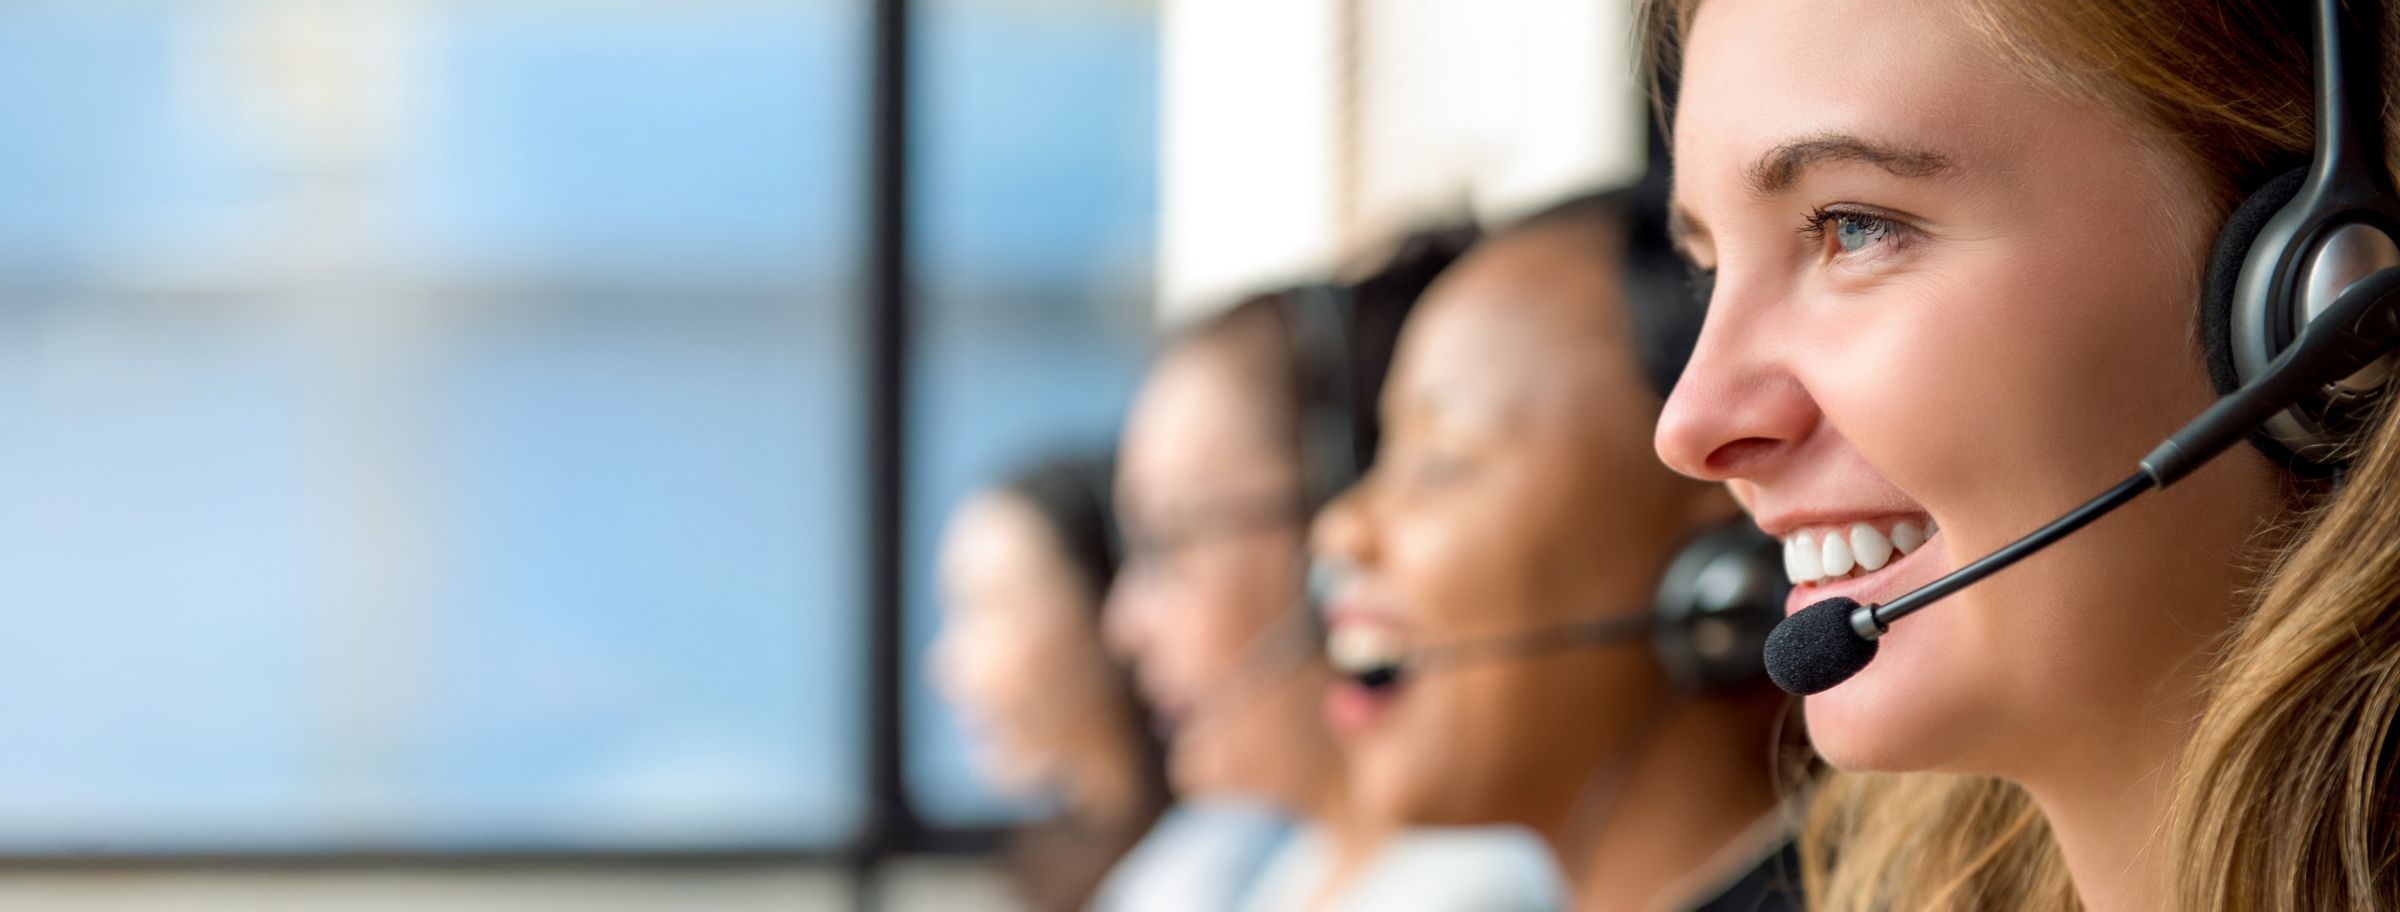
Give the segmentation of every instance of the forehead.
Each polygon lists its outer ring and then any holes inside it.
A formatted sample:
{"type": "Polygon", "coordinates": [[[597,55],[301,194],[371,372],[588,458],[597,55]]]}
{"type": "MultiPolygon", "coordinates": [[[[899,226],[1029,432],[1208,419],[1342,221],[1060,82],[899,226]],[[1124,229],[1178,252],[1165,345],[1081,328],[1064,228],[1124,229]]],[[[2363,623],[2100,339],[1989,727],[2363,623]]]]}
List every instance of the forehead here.
{"type": "Polygon", "coordinates": [[[1679,199],[1693,194],[1742,191],[1756,158],[1769,150],[1805,137],[1844,135],[1904,148],[1926,148],[1967,166],[1977,165],[1977,153],[2047,107],[2045,95],[1978,36],[1956,4],[1884,0],[1709,0],[1701,5],[1687,41],[1674,134],[1677,163],[1706,163],[1698,169],[1679,168],[1679,199]]]}
{"type": "Polygon", "coordinates": [[[1048,524],[1032,504],[1013,494],[993,491],[980,493],[965,501],[953,515],[945,536],[940,561],[943,572],[962,581],[984,579],[1012,568],[1030,567],[1056,551],[1048,524]]]}
{"type": "Polygon", "coordinates": [[[1466,258],[1432,288],[1407,328],[1397,359],[1391,393],[1411,405],[1429,398],[1496,405],[1521,402],[1542,393],[1571,394],[1608,371],[1594,369],[1608,360],[1630,358],[1619,329],[1622,318],[1615,264],[1608,258],[1603,239],[1580,231],[1561,230],[1500,237],[1466,258]]]}
{"type": "Polygon", "coordinates": [[[1173,345],[1162,355],[1135,400],[1126,425],[1119,460],[1120,500],[1140,502],[1172,494],[1171,489],[1248,481],[1283,468],[1270,428],[1272,417],[1259,384],[1241,377],[1242,362],[1218,343],[1173,345]]]}

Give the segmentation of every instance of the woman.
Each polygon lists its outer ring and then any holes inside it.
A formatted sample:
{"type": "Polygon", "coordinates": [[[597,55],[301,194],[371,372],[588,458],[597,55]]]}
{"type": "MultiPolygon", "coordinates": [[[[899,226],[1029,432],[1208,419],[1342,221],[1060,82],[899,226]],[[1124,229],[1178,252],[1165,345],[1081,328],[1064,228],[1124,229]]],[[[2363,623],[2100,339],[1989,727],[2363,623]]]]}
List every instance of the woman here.
{"type": "MultiPolygon", "coordinates": [[[[1328,698],[1328,712],[1348,746],[1358,800],[1396,818],[1431,824],[1519,824],[1541,835],[1581,909],[1782,909],[1797,899],[1773,888],[1796,883],[1797,871],[1762,871],[1758,883],[1740,884],[1785,842],[1770,766],[1780,699],[1748,653],[1748,680],[1721,682],[1709,694],[1676,679],[1637,623],[1653,617],[1653,593],[1677,548],[1726,523],[1736,510],[1721,488],[1680,478],[1658,463],[1648,444],[1665,383],[1652,382],[1637,352],[1660,350],[1633,318],[1626,282],[1630,196],[1606,195],[1569,202],[1488,239],[1436,284],[1408,325],[1384,395],[1384,443],[1375,467],[1316,522],[1320,559],[1341,569],[1328,612],[1335,660],[1370,668],[1448,649],[1463,660],[1410,673],[1393,684],[1342,681],[1328,698]],[[1584,648],[1458,650],[1471,646],[1541,642],[1527,635],[1603,619],[1640,635],[1584,648]]],[[[1762,600],[1775,590],[1772,578],[1757,579],[1762,600]]]]}
{"type": "MultiPolygon", "coordinates": [[[[2312,142],[2306,12],[2284,3],[1991,0],[1958,4],[1696,0],[1653,10],[1654,35],[1682,52],[1673,133],[1677,215],[1687,256],[1714,281],[1706,328],[1655,437],[1662,458],[1689,476],[1726,482],[1763,529],[1786,540],[1799,606],[1830,596],[1884,602],[2024,534],[2102,489],[2215,396],[2192,327],[2212,239],[2241,194],[2307,154],[2312,142]],[[1922,546],[1870,570],[1854,561],[1857,545],[1922,536],[1922,546]]],[[[1892,630],[1864,672],[1805,703],[1816,749],[1844,771],[1818,793],[1808,840],[1813,908],[2393,908],[2400,900],[2387,734],[2400,693],[2399,527],[2400,431],[2389,423],[2369,435],[2343,486],[2288,472],[2246,447],[1892,630]]]]}
{"type": "Polygon", "coordinates": [[[1304,826],[1263,868],[1242,907],[1253,910],[1368,908],[1449,909],[1542,908],[1539,858],[1529,865],[1519,843],[1495,844],[1471,837],[1405,834],[1349,800],[1346,769],[1317,711],[1329,677],[1303,593],[1305,527],[1311,514],[1362,464],[1375,430],[1350,403],[1371,400],[1400,314],[1459,245],[1434,247],[1356,289],[1307,289],[1255,299],[1179,336],[1162,353],[1134,403],[1120,450],[1119,513],[1130,556],[1108,608],[1111,639],[1136,666],[1142,687],[1169,737],[1171,781],[1187,799],[1261,801],[1299,819],[1304,826]]]}
{"type": "Polygon", "coordinates": [[[931,662],[937,685],[979,735],[983,774],[1003,794],[1055,802],[1056,818],[1020,831],[1012,845],[1019,892],[1034,910],[1079,910],[1089,905],[1104,875],[1148,830],[1167,802],[1163,766],[1126,674],[1102,649],[1099,610],[1119,562],[1106,491],[1109,468],[1103,463],[1061,460],[1040,466],[965,502],[951,520],[939,559],[944,615],[931,662]]]}

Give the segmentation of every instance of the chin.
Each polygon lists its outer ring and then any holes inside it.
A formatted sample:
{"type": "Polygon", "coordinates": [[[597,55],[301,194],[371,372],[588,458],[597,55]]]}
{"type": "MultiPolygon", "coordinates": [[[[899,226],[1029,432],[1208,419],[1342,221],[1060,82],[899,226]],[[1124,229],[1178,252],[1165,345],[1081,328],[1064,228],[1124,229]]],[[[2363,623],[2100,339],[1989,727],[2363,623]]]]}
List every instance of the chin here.
{"type": "MultiPolygon", "coordinates": [[[[1804,717],[1814,752],[1837,769],[1866,772],[1966,771],[1961,762],[1981,735],[1992,730],[1997,708],[1987,698],[2001,689],[2003,682],[1982,677],[1976,664],[1955,653],[1965,630],[1947,630],[1930,612],[1888,632],[1876,659],[1850,681],[1804,700],[1804,717]]],[[[1949,611],[1973,610],[1967,605],[1953,605],[1949,611]]]]}

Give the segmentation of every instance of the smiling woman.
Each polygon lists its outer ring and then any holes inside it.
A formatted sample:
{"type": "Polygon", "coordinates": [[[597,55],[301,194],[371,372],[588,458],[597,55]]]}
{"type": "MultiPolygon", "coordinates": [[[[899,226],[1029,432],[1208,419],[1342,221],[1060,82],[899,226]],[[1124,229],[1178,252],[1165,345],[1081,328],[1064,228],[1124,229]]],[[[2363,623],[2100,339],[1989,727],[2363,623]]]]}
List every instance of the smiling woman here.
{"type": "MultiPolygon", "coordinates": [[[[1707,328],[1656,435],[1659,453],[1685,474],[1725,482],[1766,531],[1786,538],[1796,606],[1835,596],[1884,603],[2006,543],[2097,492],[2216,395],[2193,331],[2213,236],[2242,195],[2305,158],[2312,141],[2306,11],[2272,3],[2112,4],[1993,0],[1958,5],[1684,0],[1650,9],[1652,38],[1681,71],[1673,119],[1678,237],[1690,258],[1714,277],[1707,328]],[[1856,563],[1860,523],[1890,542],[1903,521],[1922,522],[1923,544],[1878,569],[1856,563]]],[[[2400,580],[2383,546],[2400,522],[2387,511],[2397,430],[2367,443],[2341,486],[2242,450],[1889,633],[1874,666],[1806,703],[1817,749],[1843,770],[1818,792],[1810,837],[1812,908],[2369,908],[2400,902],[2386,865],[2400,848],[2387,781],[2400,580]]]]}
{"type": "Polygon", "coordinates": [[[1758,679],[1756,651],[1747,654],[1748,673],[1700,686],[1673,671],[1670,650],[1648,648],[1662,624],[1652,597],[1678,549],[1734,514],[1721,490],[1674,476],[1645,446],[1667,378],[1645,378],[1636,324],[1677,300],[1643,300],[1628,291],[1631,193],[1574,199],[1493,236],[1435,285],[1405,333],[1385,397],[1386,448],[1366,478],[1321,514],[1312,533],[1321,561],[1336,569],[1329,612],[1333,651],[1353,673],[1390,670],[1337,683],[1325,706],[1348,751],[1357,800],[1378,812],[1425,825],[1524,825],[1542,838],[1582,909],[1784,909],[1772,860],[1777,849],[1772,738],[1782,699],[1758,679]],[[1577,625],[1643,636],[1545,637],[1577,625]]]}

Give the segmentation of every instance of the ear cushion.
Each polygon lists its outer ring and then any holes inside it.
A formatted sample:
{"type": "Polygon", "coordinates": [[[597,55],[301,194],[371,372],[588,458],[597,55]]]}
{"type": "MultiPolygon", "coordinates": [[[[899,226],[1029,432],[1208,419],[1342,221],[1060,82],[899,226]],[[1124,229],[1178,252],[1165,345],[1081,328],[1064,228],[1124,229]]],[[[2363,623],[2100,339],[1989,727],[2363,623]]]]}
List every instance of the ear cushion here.
{"type": "MultiPolygon", "coordinates": [[[[2295,198],[2308,176],[2304,167],[2279,174],[2245,199],[2228,218],[2219,233],[2208,262],[2201,291],[2199,320],[2207,367],[2220,397],[2242,386],[2234,361],[2232,319],[2235,289],[2252,245],[2269,220],[2295,198]]],[[[2243,332],[2264,331],[2265,327],[2240,327],[2243,332]]],[[[2269,451],[2280,460],[2289,458],[2276,451],[2269,451]]]]}
{"type": "Polygon", "coordinates": [[[1695,694],[1720,694],[1740,691],[1766,681],[1762,655],[1766,637],[1783,618],[1782,608],[1788,589],[1779,542],[1759,532],[1747,520],[1735,520],[1699,536],[1675,554],[1661,578],[1653,608],[1656,631],[1652,649],[1673,682],[1695,694]]]}

